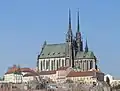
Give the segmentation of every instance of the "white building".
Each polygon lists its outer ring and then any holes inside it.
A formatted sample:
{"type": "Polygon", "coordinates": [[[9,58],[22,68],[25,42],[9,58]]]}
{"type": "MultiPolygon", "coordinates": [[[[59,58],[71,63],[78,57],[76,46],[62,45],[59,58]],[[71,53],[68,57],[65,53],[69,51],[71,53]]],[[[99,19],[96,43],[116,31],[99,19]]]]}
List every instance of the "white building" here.
{"type": "Polygon", "coordinates": [[[70,80],[72,80],[74,82],[80,82],[84,84],[93,84],[93,82],[102,81],[104,81],[104,73],[100,72],[101,71],[92,70],[90,71],[83,72],[77,71],[72,71],[67,75],[67,79],[70,80]]]}
{"type": "Polygon", "coordinates": [[[113,77],[112,75],[108,74],[107,73],[104,77],[104,81],[108,80],[106,79],[109,78],[110,84],[111,86],[115,86],[120,85],[120,78],[113,77]]]}
{"type": "Polygon", "coordinates": [[[37,74],[35,73],[28,73],[24,75],[23,78],[23,82],[26,83],[30,82],[31,81],[39,81],[39,78],[37,74]]]}
{"type": "Polygon", "coordinates": [[[101,72],[96,70],[91,69],[90,71],[85,71],[87,72],[83,71],[85,72],[81,71],[83,72],[77,71],[75,70],[70,67],[61,67],[57,70],[47,71],[42,71],[40,72],[40,76],[44,78],[50,78],[52,81],[57,82],[61,82],[59,83],[66,82],[66,80],[72,80],[74,82],[80,82],[80,81],[84,83],[93,84],[93,82],[102,81],[104,81],[104,73],[101,72]]]}
{"type": "MultiPolygon", "coordinates": [[[[18,83],[27,82],[31,80],[34,80],[30,77],[32,76],[28,76],[26,77],[27,74],[36,74],[36,72],[29,68],[19,68],[15,65],[12,65],[14,66],[8,69],[8,70],[4,75],[4,80],[5,82],[18,83]]],[[[32,77],[34,78],[34,76],[32,77]]]]}
{"type": "Polygon", "coordinates": [[[4,77],[4,81],[6,82],[17,83],[21,83],[22,82],[22,78],[23,76],[19,74],[9,73],[11,74],[5,74],[4,77]]]}

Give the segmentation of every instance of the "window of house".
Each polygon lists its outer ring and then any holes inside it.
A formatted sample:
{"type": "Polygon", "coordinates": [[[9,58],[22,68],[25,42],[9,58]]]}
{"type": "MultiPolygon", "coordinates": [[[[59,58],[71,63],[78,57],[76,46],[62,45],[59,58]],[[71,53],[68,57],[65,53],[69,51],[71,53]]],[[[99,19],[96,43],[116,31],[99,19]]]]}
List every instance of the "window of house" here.
{"type": "Polygon", "coordinates": [[[54,70],[55,68],[56,65],[55,64],[55,59],[54,62],[54,70]]]}
{"type": "Polygon", "coordinates": [[[59,65],[58,63],[59,63],[57,59],[57,70],[59,65]]]}
{"type": "Polygon", "coordinates": [[[93,63],[94,62],[90,61],[90,69],[94,68],[93,67],[93,63]]]}
{"type": "Polygon", "coordinates": [[[64,66],[64,59],[62,59],[62,66],[64,66]]]}
{"type": "Polygon", "coordinates": [[[59,59],[59,68],[61,65],[61,59],[59,59]]]}
{"type": "Polygon", "coordinates": [[[87,63],[87,71],[89,69],[88,66],[88,60],[87,63]]]}
{"type": "Polygon", "coordinates": [[[67,60],[65,60],[65,66],[67,66],[67,60]]]}
{"type": "Polygon", "coordinates": [[[51,68],[53,71],[54,66],[53,61],[51,61],[51,68]]]}
{"type": "Polygon", "coordinates": [[[45,60],[43,60],[43,69],[45,69],[45,60]]]}
{"type": "Polygon", "coordinates": [[[41,64],[41,71],[42,69],[42,60],[40,66],[41,64]]]}
{"type": "Polygon", "coordinates": [[[49,69],[49,60],[47,60],[46,63],[46,69],[49,69]]]}

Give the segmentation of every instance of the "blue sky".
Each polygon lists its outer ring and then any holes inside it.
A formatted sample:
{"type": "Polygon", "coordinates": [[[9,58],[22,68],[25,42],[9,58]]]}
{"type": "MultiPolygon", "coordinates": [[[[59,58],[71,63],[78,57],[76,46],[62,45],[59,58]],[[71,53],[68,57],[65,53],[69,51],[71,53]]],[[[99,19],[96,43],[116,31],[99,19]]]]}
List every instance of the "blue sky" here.
{"type": "Polygon", "coordinates": [[[80,28],[82,33],[83,39],[84,41],[87,37],[89,47],[95,54],[97,57],[99,61],[98,63],[100,68],[103,72],[106,72],[116,76],[120,76],[118,69],[120,69],[120,41],[119,43],[120,35],[120,5],[120,1],[118,0],[112,1],[114,0],[1,0],[0,3],[0,59],[1,63],[0,68],[0,75],[3,75],[7,68],[13,65],[14,64],[19,64],[24,67],[32,67],[32,68],[36,66],[36,58],[39,51],[40,53],[40,49],[44,41],[47,40],[48,43],[54,43],[65,42],[65,33],[67,32],[68,26],[68,8],[70,8],[72,13],[72,25],[73,33],[77,32],[76,31],[76,14],[79,7],[80,13],[80,28]]]}

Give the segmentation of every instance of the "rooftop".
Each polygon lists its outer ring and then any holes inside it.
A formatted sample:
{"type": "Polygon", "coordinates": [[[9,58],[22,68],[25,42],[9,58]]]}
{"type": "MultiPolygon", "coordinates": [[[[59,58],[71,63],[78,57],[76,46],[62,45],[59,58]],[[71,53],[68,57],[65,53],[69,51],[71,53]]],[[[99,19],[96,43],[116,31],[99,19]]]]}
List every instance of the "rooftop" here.
{"type": "MultiPolygon", "coordinates": [[[[65,53],[66,43],[52,44],[46,44],[46,42],[42,49],[40,54],[39,58],[51,58],[54,57],[52,58],[59,57],[65,57],[65,53]]],[[[76,58],[95,58],[95,56],[93,52],[91,51],[87,51],[89,52],[81,51],[83,52],[79,52],[76,54],[76,58]]]]}
{"type": "Polygon", "coordinates": [[[26,67],[22,68],[19,68],[15,65],[14,64],[12,68],[11,66],[5,74],[9,74],[20,71],[21,72],[35,72],[35,71],[31,69],[26,67]]]}

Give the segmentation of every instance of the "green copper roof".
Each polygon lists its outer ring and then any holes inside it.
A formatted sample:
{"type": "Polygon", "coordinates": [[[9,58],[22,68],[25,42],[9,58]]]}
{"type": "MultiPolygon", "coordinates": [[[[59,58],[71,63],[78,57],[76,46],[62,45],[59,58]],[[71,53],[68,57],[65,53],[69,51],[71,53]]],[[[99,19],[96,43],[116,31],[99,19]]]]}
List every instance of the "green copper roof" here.
{"type": "MultiPolygon", "coordinates": [[[[58,57],[64,57],[65,55],[65,47],[66,47],[65,43],[61,43],[59,44],[46,44],[41,52],[40,58],[45,58],[58,57]]],[[[75,58],[95,58],[94,53],[91,51],[86,52],[82,51],[84,52],[79,52],[77,53],[75,58]]]]}
{"type": "Polygon", "coordinates": [[[91,51],[87,51],[89,52],[78,52],[76,56],[76,58],[95,58],[94,53],[91,51]]]}
{"type": "Polygon", "coordinates": [[[53,57],[60,57],[65,56],[65,43],[62,43],[58,44],[46,44],[43,49],[42,54],[41,52],[40,58],[53,57]]]}

